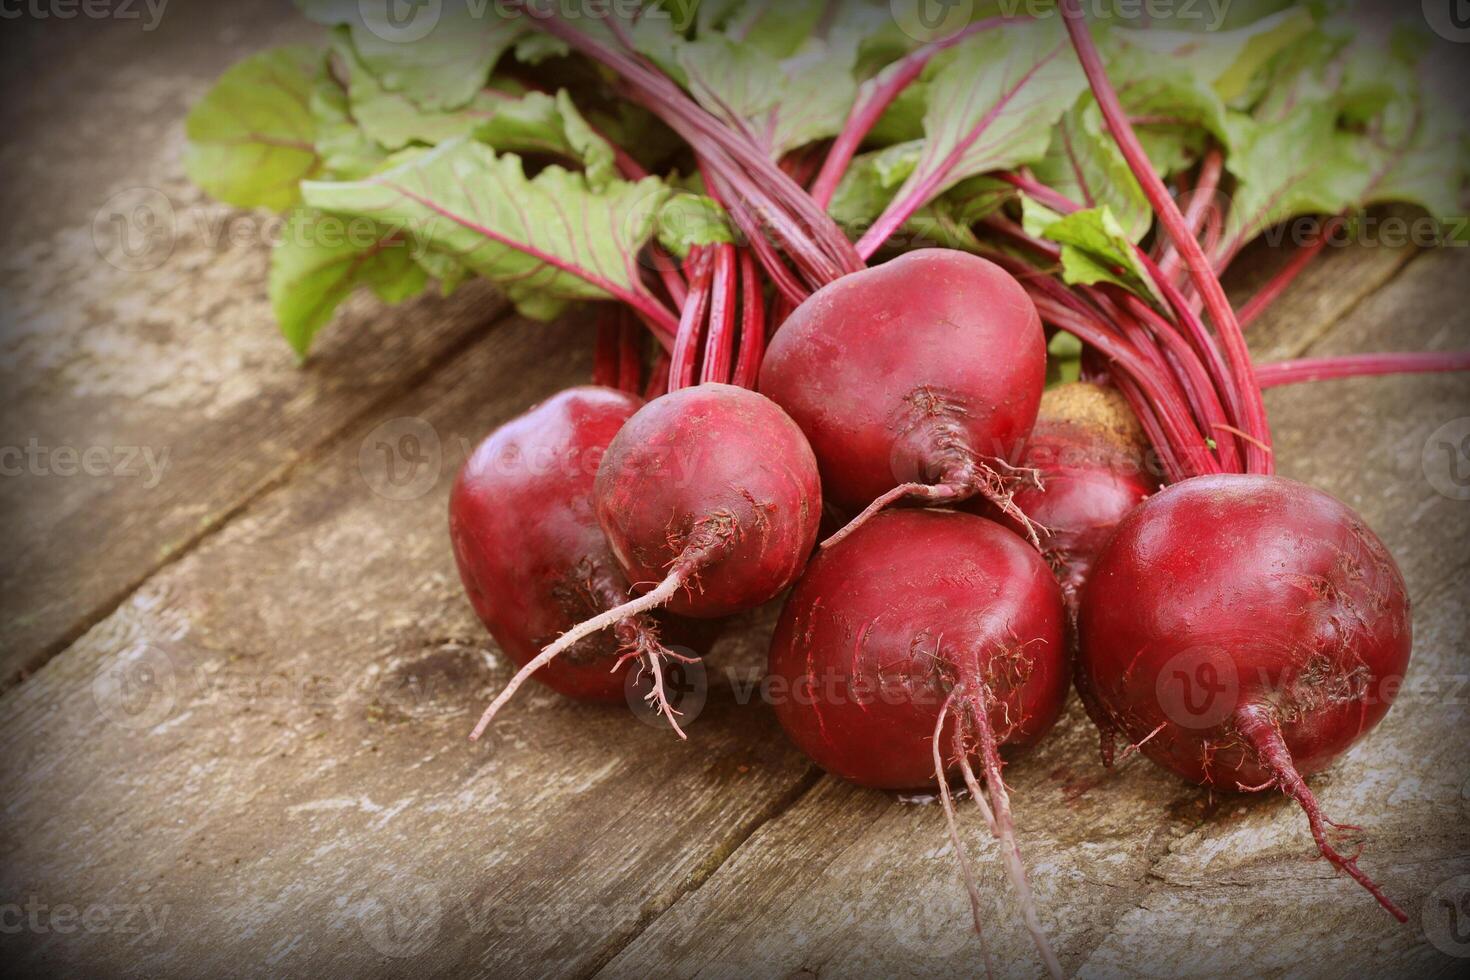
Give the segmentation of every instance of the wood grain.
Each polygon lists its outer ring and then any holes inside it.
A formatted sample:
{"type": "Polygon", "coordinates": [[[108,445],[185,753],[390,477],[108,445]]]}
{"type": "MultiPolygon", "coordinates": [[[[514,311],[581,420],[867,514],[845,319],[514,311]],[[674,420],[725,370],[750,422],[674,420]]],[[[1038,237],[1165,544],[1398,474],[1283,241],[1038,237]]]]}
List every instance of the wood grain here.
{"type": "MultiPolygon", "coordinates": [[[[448,475],[480,433],[587,370],[575,338],[578,325],[511,322],[396,403],[357,422],[346,436],[146,585],[77,643],[1,701],[0,781],[6,788],[0,893],[23,903],[152,914],[155,930],[0,936],[25,967],[162,974],[318,970],[589,974],[974,973],[978,959],[937,811],[815,777],[746,687],[759,673],[772,609],[732,629],[713,663],[710,703],[684,744],[613,709],[573,705],[537,689],[512,706],[481,750],[461,742],[471,715],[506,674],[460,594],[442,531],[448,475]],[[391,484],[378,454],[378,426],[396,419],[439,441],[431,477],[391,484]]],[[[1267,973],[1318,945],[1269,941],[1250,925],[1269,923],[1292,938],[1345,934],[1379,966],[1445,963],[1412,929],[1396,930],[1350,885],[1312,859],[1298,814],[1276,798],[1213,800],[1139,761],[1109,778],[1093,762],[1093,736],[1075,707],[1053,739],[1008,770],[1043,918],[1069,970],[1105,976],[1124,966],[1201,976],[1228,957],[1267,973]],[[1258,942],[1223,935],[1227,921],[1258,942]]],[[[1419,605],[1417,672],[1466,671],[1456,565],[1464,560],[1462,503],[1435,496],[1416,465],[1427,432],[1466,406],[1463,380],[1354,381],[1363,392],[1348,412],[1326,386],[1273,392],[1282,455],[1296,472],[1351,500],[1399,553],[1419,605]]],[[[1315,783],[1331,813],[1367,824],[1373,840],[1366,863],[1410,906],[1464,865],[1464,726],[1431,710],[1395,711],[1377,735],[1315,783]]],[[[1423,257],[1341,325],[1343,350],[1388,344],[1383,332],[1413,310],[1420,332],[1397,335],[1399,344],[1449,344],[1466,329],[1450,287],[1465,271],[1457,255],[1423,257]]],[[[1015,924],[1004,882],[974,817],[969,822],[991,908],[989,937],[1011,976],[1040,969],[1015,924]]]]}
{"type": "MultiPolygon", "coordinates": [[[[1397,275],[1420,251],[1411,245],[1395,239],[1387,243],[1344,242],[1355,247],[1330,247],[1324,250],[1281,297],[1248,329],[1248,340],[1254,357],[1262,362],[1293,358],[1334,329],[1336,323],[1397,275]]],[[[1290,243],[1272,247],[1260,239],[1233,263],[1225,283],[1232,302],[1238,307],[1257,291],[1288,259],[1293,251],[1290,243]]],[[[1376,218],[1405,213],[1393,208],[1374,213],[1376,218]]]]}
{"type": "Polygon", "coordinates": [[[580,707],[532,685],[477,747],[464,739],[486,698],[510,676],[464,600],[446,540],[444,516],[450,480],[466,449],[493,425],[584,375],[590,363],[574,340],[582,325],[515,322],[432,379],[419,393],[381,413],[381,420],[412,419],[420,435],[436,434],[440,449],[412,499],[387,499],[372,434],[374,418],[202,546],[155,578],[79,642],[5,697],[0,779],[7,788],[0,893],[82,906],[143,903],[170,916],[157,943],[109,933],[31,936],[17,955],[31,968],[110,972],[122,967],[153,975],[254,972],[378,973],[479,968],[498,977],[589,972],[811,782],[810,767],[782,740],[768,712],[739,704],[723,669],[753,670],[759,630],[741,629],[717,652],[710,701],[682,744],[665,728],[634,723],[625,707],[580,707]]]}
{"type": "Polygon", "coordinates": [[[177,556],[374,406],[413,385],[437,362],[477,338],[504,308],[498,295],[480,285],[449,301],[432,297],[391,310],[365,296],[349,303],[308,364],[300,367],[276,331],[265,288],[270,242],[280,230],[269,213],[240,212],[209,201],[182,176],[183,114],[224,67],[247,53],[313,33],[288,3],[194,4],[171,5],[154,32],[126,21],[25,20],[19,26],[32,76],[7,88],[4,223],[0,223],[0,386],[7,394],[0,412],[0,535],[8,546],[0,570],[0,687],[43,662],[114,607],[152,572],[177,556]]]}

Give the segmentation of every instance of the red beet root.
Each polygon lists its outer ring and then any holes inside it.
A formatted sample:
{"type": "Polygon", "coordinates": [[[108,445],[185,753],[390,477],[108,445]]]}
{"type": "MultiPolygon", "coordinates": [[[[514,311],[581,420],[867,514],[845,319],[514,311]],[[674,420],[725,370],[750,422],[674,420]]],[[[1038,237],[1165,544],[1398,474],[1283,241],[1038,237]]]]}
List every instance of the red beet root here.
{"type": "Polygon", "coordinates": [[[636,414],[615,438],[598,473],[595,495],[597,517],[622,567],[637,585],[659,584],[673,613],[698,617],[719,617],[752,608],[778,595],[801,575],[813,546],[821,516],[821,485],[813,453],[798,426],[773,402],[752,391],[725,384],[703,384],[658,398],[636,414]]]}
{"type": "MultiPolygon", "coordinates": [[[[939,784],[950,817],[949,780],[963,776],[998,838],[1030,929],[1049,967],[1056,967],[1032,908],[1011,824],[1009,802],[1001,775],[1000,746],[1026,747],[1052,728],[1064,704],[1069,681],[1060,590],[1048,567],[1025,541],[996,524],[971,515],[946,511],[906,510],[879,514],[839,544],[823,550],[794,590],[782,614],[771,647],[769,672],[790,694],[776,703],[776,714],[792,741],[819,765],[838,776],[872,788],[907,789],[939,784]],[[974,774],[983,770],[990,805],[974,774]]],[[[978,898],[971,888],[977,932],[980,926],[978,898]]],[[[957,830],[953,836],[963,865],[957,830]]]]}
{"type": "MultiPolygon", "coordinates": [[[[476,611],[503,652],[518,665],[528,664],[542,647],[579,621],[626,601],[630,587],[593,515],[592,490],[598,463],[615,434],[643,403],[635,396],[606,388],[588,386],[566,390],[498,428],[478,446],[460,471],[450,497],[450,532],[461,579],[476,611]]],[[[620,659],[632,652],[634,659],[666,656],[660,640],[660,622],[645,613],[622,619],[610,633],[584,638],[535,674],[537,679],[570,698],[605,701],[622,699],[629,662],[620,659]]]]}
{"type": "Polygon", "coordinates": [[[855,525],[883,506],[904,498],[933,502],[958,501],[981,493],[1021,518],[1008,499],[1018,481],[1010,463],[1035,420],[1045,376],[1045,339],[1036,310],[1023,288],[1003,269],[979,257],[956,251],[933,249],[913,251],[876,267],[848,275],[816,292],[791,314],[770,342],[758,387],[790,414],[813,444],[827,498],[850,513],[867,509],[855,525]]]}
{"type": "MultiPolygon", "coordinates": [[[[821,490],[815,460],[801,431],[773,402],[747,389],[713,383],[681,389],[651,401],[629,418],[609,444],[598,469],[593,493],[596,518],[625,576],[645,594],[581,621],[539,652],[488,707],[471,737],[477,736],[530,673],[594,633],[617,625],[631,616],[667,606],[672,612],[712,619],[759,605],[785,589],[801,574],[814,543],[820,518],[821,490]]],[[[673,709],[664,701],[657,673],[652,697],[677,730],[673,709]]]]}
{"type": "Polygon", "coordinates": [[[1082,664],[1079,676],[1112,725],[1158,764],[1194,782],[1247,791],[1276,787],[1302,805],[1320,851],[1402,920],[1403,914],[1359,868],[1330,845],[1318,806],[1301,776],[1325,767],[1381,721],[1409,661],[1411,642],[1409,603],[1401,576],[1388,550],[1351,510],[1327,494],[1281,477],[1231,475],[1197,477],[1172,486],[1139,506],[1120,523],[1083,590],[1079,628],[1082,664]]]}
{"type": "MultiPolygon", "coordinates": [[[[1038,418],[1026,446],[1021,465],[1039,472],[1041,486],[1021,487],[1012,501],[1035,524],[1043,554],[1055,572],[1070,612],[1074,612],[1083,583],[1117,523],[1158,487],[1158,482],[1146,469],[1147,441],[1125,398],[1114,389],[1086,383],[1069,383],[1045,391],[1038,418]]],[[[1025,528],[986,500],[976,511],[1024,534],[1025,528]]]]}

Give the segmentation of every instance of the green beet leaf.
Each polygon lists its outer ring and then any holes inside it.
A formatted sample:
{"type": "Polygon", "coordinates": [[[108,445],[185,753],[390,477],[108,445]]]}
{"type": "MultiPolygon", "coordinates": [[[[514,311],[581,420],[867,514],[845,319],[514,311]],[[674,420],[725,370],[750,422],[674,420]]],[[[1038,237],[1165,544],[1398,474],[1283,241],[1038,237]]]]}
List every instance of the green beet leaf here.
{"type": "Polygon", "coordinates": [[[922,149],[911,173],[897,196],[921,192],[926,202],[968,177],[1036,162],[1045,156],[1056,120],[1074,103],[1087,84],[1058,19],[1050,18],[982,33],[938,56],[930,67],[922,149]]]}
{"type": "Polygon", "coordinates": [[[634,183],[615,181],[595,190],[583,175],[550,165],[533,178],[526,178],[520,159],[512,154],[497,155],[488,145],[461,138],[420,154],[403,165],[360,181],[342,183],[308,182],[301,188],[308,204],[333,213],[366,216],[401,228],[420,242],[448,254],[473,271],[500,284],[521,310],[546,317],[571,300],[615,298],[634,303],[647,299],[639,278],[638,254],[651,237],[659,209],[668,198],[669,190],[657,177],[634,183]]]}
{"type": "Polygon", "coordinates": [[[310,48],[291,47],[272,50],[249,57],[228,69],[191,111],[184,125],[188,142],[184,162],[186,173],[200,188],[219,200],[238,207],[264,207],[282,212],[299,201],[298,183],[318,172],[321,163],[315,146],[316,124],[310,105],[319,59],[310,48]]]}
{"type": "Polygon", "coordinates": [[[337,307],[360,285],[368,286],[385,302],[396,303],[422,292],[427,282],[425,271],[413,258],[414,244],[396,231],[362,219],[346,220],[303,207],[292,211],[283,236],[272,252],[268,291],[281,332],[299,356],[305,357],[316,334],[331,318],[337,307]]]}
{"type": "Polygon", "coordinates": [[[441,113],[465,107],[473,101],[502,55],[531,28],[524,17],[502,17],[501,6],[493,2],[469,3],[453,0],[430,4],[361,3],[356,0],[296,0],[305,14],[316,22],[350,31],[352,46],[384,92],[394,93],[429,113],[441,113]]]}
{"type": "Polygon", "coordinates": [[[1148,200],[1105,126],[1095,102],[1086,97],[1059,119],[1045,158],[1034,165],[1033,170],[1039,180],[1083,207],[1106,206],[1133,242],[1141,240],[1151,227],[1153,216],[1148,200]]]}

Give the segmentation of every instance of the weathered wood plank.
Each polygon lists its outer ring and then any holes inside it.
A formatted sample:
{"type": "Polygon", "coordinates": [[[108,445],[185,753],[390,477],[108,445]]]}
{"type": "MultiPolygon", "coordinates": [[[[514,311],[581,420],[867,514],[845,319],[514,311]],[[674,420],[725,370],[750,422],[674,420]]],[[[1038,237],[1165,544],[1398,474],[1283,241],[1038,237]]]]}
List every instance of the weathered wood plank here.
{"type": "Polygon", "coordinates": [[[299,40],[311,30],[286,2],[170,5],[155,31],[119,20],[28,21],[13,26],[33,43],[22,61],[34,74],[7,88],[4,221],[0,226],[0,386],[7,394],[0,414],[0,531],[8,550],[0,569],[0,686],[63,647],[157,569],[373,405],[410,385],[442,358],[479,334],[502,306],[488,288],[390,310],[365,297],[353,302],[303,369],[277,334],[265,290],[272,216],[238,212],[208,201],[182,177],[183,115],[221,70],[239,57],[273,44],[299,40]]]}
{"type": "MultiPolygon", "coordinates": [[[[581,707],[534,686],[507,710],[483,744],[472,748],[464,736],[487,696],[510,676],[463,597],[447,542],[445,507],[451,477],[468,444],[536,399],[584,377],[590,362],[576,322],[548,326],[512,321],[404,401],[358,424],[350,436],[140,590],[124,606],[1,701],[7,723],[0,737],[0,783],[6,787],[0,894],[93,908],[141,902],[167,919],[157,940],[110,933],[5,935],[19,968],[158,975],[481,971],[498,976],[589,973],[724,858],[751,830],[808,785],[815,774],[776,731],[768,712],[742,709],[720,673],[688,742],[630,719],[626,707],[581,707]],[[388,489],[372,429],[393,418],[408,418],[431,462],[400,491],[388,489]]],[[[734,632],[715,660],[748,673],[762,655],[749,628],[734,632]]]]}
{"type": "MultiPolygon", "coordinates": [[[[1399,557],[1416,603],[1416,653],[1408,688],[1423,684],[1434,693],[1408,696],[1377,733],[1312,783],[1328,813],[1366,825],[1371,841],[1363,862],[1417,919],[1398,927],[1351,883],[1314,858],[1301,813],[1277,796],[1211,798],[1138,759],[1106,778],[1094,760],[1089,724],[1075,704],[1052,739],[1007,771],[1043,921],[1067,970],[1087,976],[1344,975],[1351,971],[1449,970],[1454,961],[1426,941],[1419,917],[1433,888],[1470,869],[1470,835],[1465,824],[1470,733],[1465,726],[1463,681],[1470,673],[1462,584],[1470,538],[1465,502],[1440,495],[1425,478],[1421,452],[1431,433],[1448,420],[1470,416],[1470,391],[1462,377],[1354,381],[1271,393],[1282,471],[1332,491],[1359,509],[1399,557]]],[[[605,977],[795,975],[973,976],[980,967],[980,950],[966,930],[967,906],[937,807],[914,807],[824,777],[815,790],[748,840],[704,886],[674,906],[603,970],[605,977]]],[[[1459,298],[1470,254],[1448,250],[1416,260],[1383,292],[1367,299],[1311,352],[1466,346],[1470,319],[1459,298]]],[[[1017,921],[995,847],[972,813],[969,835],[989,907],[988,937],[1002,976],[1035,976],[1043,971],[1017,921]]]]}
{"type": "MultiPolygon", "coordinates": [[[[1397,275],[1420,250],[1406,242],[1393,239],[1388,243],[1335,245],[1327,248],[1309,265],[1292,285],[1247,331],[1253,355],[1261,362],[1292,358],[1332,330],[1339,320],[1397,275]]],[[[1273,248],[1263,241],[1245,252],[1230,269],[1226,285],[1233,303],[1238,306],[1244,303],[1280,269],[1295,251],[1289,242],[1273,248]]]]}

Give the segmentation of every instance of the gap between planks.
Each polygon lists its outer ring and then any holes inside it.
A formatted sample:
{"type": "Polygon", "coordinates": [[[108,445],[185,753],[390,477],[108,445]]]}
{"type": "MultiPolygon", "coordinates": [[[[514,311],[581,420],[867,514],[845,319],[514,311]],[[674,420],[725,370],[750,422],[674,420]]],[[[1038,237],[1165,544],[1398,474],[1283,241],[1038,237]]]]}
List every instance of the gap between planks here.
{"type": "Polygon", "coordinates": [[[577,976],[578,980],[591,980],[598,975],[666,912],[687,896],[696,892],[737,852],[766,825],[778,819],[811,793],[827,776],[816,765],[809,765],[805,773],[787,791],[772,799],[763,810],[733,832],[728,839],[712,850],[701,863],[672,888],[646,902],[636,921],[606,943],[604,947],[577,976]]]}
{"type": "Polygon", "coordinates": [[[326,455],[340,443],[343,437],[363,422],[420,386],[465,352],[494,333],[495,329],[515,315],[514,307],[507,303],[493,317],[449,344],[418,370],[385,389],[381,395],[344,418],[342,422],[268,472],[232,502],[223,506],[200,524],[199,528],[81,616],[56,639],[42,647],[13,673],[0,679],[0,697],[21,685],[53,659],[66,651],[91,629],[109,617],[152,578],[194,552],[257,502],[286,485],[299,470],[326,455]]]}

